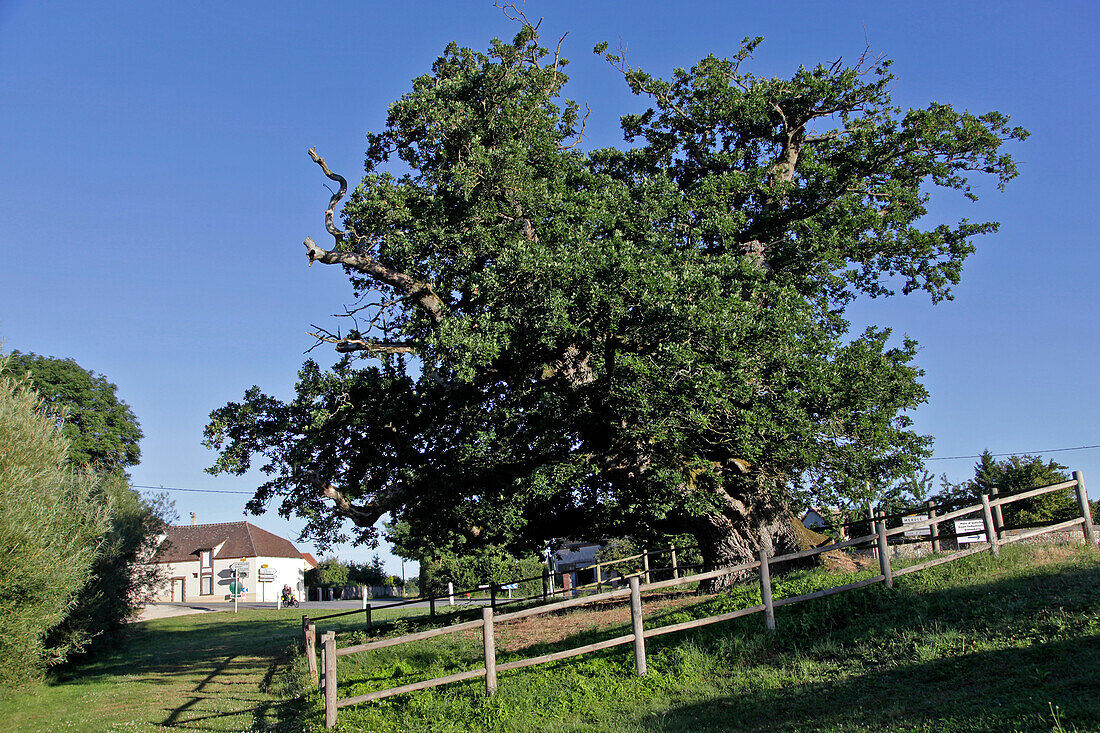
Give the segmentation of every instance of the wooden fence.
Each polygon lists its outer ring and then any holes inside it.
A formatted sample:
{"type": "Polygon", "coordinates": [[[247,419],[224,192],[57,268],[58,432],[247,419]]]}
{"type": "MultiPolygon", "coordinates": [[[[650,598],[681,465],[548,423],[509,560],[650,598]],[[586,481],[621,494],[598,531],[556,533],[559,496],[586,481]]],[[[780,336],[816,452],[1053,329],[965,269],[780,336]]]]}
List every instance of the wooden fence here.
{"type": "Polygon", "coordinates": [[[621,645],[632,644],[637,674],[646,674],[645,639],[717,623],[763,612],[765,629],[775,631],[775,608],[882,583],[892,588],[893,578],[988,550],[997,558],[1002,545],[1046,533],[1081,525],[1086,544],[1096,545],[1088,499],[1081,472],[1075,472],[1072,481],[994,498],[982,494],[980,503],[887,530],[883,514],[873,517],[874,533],[815,548],[773,557],[762,549],[757,560],[736,566],[642,584],[639,572],[628,577],[629,587],[566,600],[498,615],[492,607],[482,607],[480,619],[425,631],[338,648],[334,631],[325,632],[321,652],[321,667],[317,670],[313,646],[314,632],[308,618],[303,621],[311,673],[319,674],[325,705],[325,726],[334,728],[339,708],[460,681],[484,677],[488,695],[496,693],[498,673],[569,658],[621,645]],[[340,699],[337,693],[337,659],[345,656],[474,629],[482,629],[484,667],[392,688],[340,699]],[[495,625],[595,602],[630,597],[631,633],[580,647],[497,665],[495,650],[495,625]],[[645,630],[643,625],[641,593],[757,570],[762,602],[758,605],[714,616],[645,630]],[[879,575],[839,586],[776,600],[772,598],[771,565],[869,542],[878,544],[879,575]],[[929,526],[935,532],[940,523],[980,511],[987,541],[972,544],[967,548],[893,571],[887,549],[888,537],[929,526]],[[1076,489],[1080,517],[1006,537],[994,519],[994,512],[1004,505],[1054,491],[1076,489]]]}

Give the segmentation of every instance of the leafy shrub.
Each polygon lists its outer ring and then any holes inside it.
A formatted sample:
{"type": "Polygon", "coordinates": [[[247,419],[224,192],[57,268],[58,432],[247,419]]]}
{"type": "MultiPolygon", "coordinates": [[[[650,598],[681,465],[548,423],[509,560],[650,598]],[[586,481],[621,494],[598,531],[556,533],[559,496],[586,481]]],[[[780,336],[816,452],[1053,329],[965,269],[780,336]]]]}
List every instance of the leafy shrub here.
{"type": "Polygon", "coordinates": [[[347,585],[349,581],[349,566],[335,557],[321,559],[317,566],[307,571],[305,575],[305,583],[310,586],[317,587],[335,587],[347,585]]]}
{"type": "Polygon", "coordinates": [[[126,625],[152,597],[153,591],[163,580],[163,571],[153,564],[147,564],[156,550],[156,541],[167,525],[172,506],[162,497],[148,502],[130,487],[122,474],[116,472],[99,476],[92,497],[109,511],[108,525],[99,539],[98,551],[86,585],[77,597],[67,618],[50,636],[64,635],[83,636],[91,640],[93,649],[112,644],[126,625]]]}
{"type": "Polygon", "coordinates": [[[67,459],[69,445],[58,423],[47,414],[41,401],[25,379],[18,379],[3,370],[7,359],[0,360],[0,546],[4,551],[4,562],[0,564],[0,682],[11,687],[38,676],[46,665],[62,661],[71,653],[84,647],[94,631],[81,626],[61,627],[76,604],[97,559],[102,537],[109,531],[111,515],[107,504],[97,499],[101,478],[92,473],[72,471],[67,459]]]}
{"type": "Polygon", "coordinates": [[[467,591],[489,583],[504,584],[524,578],[537,578],[520,584],[519,595],[532,595],[541,591],[542,562],[536,556],[517,557],[498,547],[488,547],[468,555],[446,554],[430,560],[421,560],[422,578],[427,580],[426,590],[437,595],[446,592],[448,581],[452,583],[456,591],[467,591]]]}

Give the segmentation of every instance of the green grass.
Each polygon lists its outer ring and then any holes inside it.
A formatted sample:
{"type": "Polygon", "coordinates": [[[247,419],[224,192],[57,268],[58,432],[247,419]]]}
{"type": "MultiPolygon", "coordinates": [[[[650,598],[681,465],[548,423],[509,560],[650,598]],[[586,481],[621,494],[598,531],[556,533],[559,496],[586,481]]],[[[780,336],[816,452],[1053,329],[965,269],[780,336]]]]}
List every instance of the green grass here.
{"type": "MultiPolygon", "coordinates": [[[[998,731],[1100,731],[1100,553],[1079,549],[1005,547],[1000,561],[981,555],[897,579],[894,590],[876,586],[777,609],[778,632],[766,634],[761,615],[648,640],[648,676],[636,677],[629,645],[565,661],[501,674],[498,695],[488,699],[479,680],[340,710],[340,731],[686,731],[998,731]]],[[[215,613],[164,619],[137,625],[125,646],[95,662],[68,669],[43,684],[0,695],[0,731],[111,731],[182,730],[219,731],[322,731],[321,696],[307,685],[304,658],[292,649],[300,630],[300,612],[215,613]]],[[[339,659],[340,697],[480,666],[480,635],[472,632],[339,659]]],[[[602,628],[582,610],[555,619],[573,625],[566,639],[499,653],[499,663],[626,633],[625,627],[602,628]]],[[[759,603],[756,585],[752,584],[680,609],[650,614],[646,626],[663,625],[759,603]]],[[[776,599],[848,582],[860,576],[801,571],[776,577],[776,599]]],[[[362,620],[359,614],[317,623],[320,629],[335,629],[348,644],[362,620]]],[[[388,623],[390,634],[418,627],[413,620],[388,623]]],[[[378,611],[375,619],[396,618],[396,611],[378,611]]]]}
{"type": "MultiPolygon", "coordinates": [[[[999,561],[984,554],[896,579],[894,590],[880,585],[777,609],[777,634],[765,633],[761,615],[649,640],[647,677],[636,677],[629,645],[577,658],[500,675],[498,695],[487,699],[480,679],[340,710],[339,730],[400,731],[928,731],[1100,731],[1100,555],[1095,550],[1005,547],[999,561]]],[[[468,633],[339,659],[340,698],[480,666],[480,636],[468,633]]],[[[647,626],[662,625],[760,603],[755,585],[648,619],[647,626]]],[[[841,575],[804,570],[776,578],[776,599],[853,581],[870,573],[841,575]]],[[[556,644],[536,644],[517,654],[499,654],[498,663],[579,645],[628,632],[622,627],[583,630],[556,644]]],[[[321,730],[321,705],[315,694],[310,708],[301,710],[303,728],[321,730]]]]}
{"type": "MultiPolygon", "coordinates": [[[[17,690],[0,692],[0,731],[140,731],[163,730],[234,731],[301,731],[304,701],[298,694],[303,683],[304,661],[293,648],[302,631],[300,611],[242,611],[236,615],[229,611],[164,618],[134,625],[124,645],[96,660],[56,672],[46,682],[17,690]],[[294,671],[295,661],[303,667],[294,671]]],[[[339,632],[362,625],[362,616],[358,614],[321,622],[322,627],[339,632]]],[[[399,615],[398,611],[375,611],[375,617],[383,620],[399,615]]]]}

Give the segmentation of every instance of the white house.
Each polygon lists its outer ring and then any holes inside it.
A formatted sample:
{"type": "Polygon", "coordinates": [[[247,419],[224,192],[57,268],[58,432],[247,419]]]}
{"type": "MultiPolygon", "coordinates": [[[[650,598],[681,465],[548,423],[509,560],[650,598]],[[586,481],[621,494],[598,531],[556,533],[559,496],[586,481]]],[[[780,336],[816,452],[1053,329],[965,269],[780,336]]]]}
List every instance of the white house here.
{"type": "Polygon", "coordinates": [[[170,526],[158,547],[155,561],[164,571],[165,580],[154,600],[184,602],[232,600],[233,565],[245,568],[239,580],[244,587],[239,600],[276,602],[284,585],[289,585],[298,599],[304,598],[304,573],[311,565],[291,542],[247,522],[170,526]]]}

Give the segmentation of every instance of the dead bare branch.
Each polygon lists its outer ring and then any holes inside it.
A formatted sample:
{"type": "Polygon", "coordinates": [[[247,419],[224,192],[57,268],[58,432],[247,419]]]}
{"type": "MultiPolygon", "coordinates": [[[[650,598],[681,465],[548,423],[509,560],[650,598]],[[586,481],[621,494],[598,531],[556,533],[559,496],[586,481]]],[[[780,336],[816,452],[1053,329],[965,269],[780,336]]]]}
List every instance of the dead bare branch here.
{"type": "Polygon", "coordinates": [[[331,334],[323,329],[319,329],[315,332],[306,332],[319,342],[311,350],[321,343],[329,343],[335,345],[335,350],[340,353],[367,352],[373,354],[410,354],[415,353],[423,346],[417,342],[405,341],[377,341],[360,338],[346,338],[331,334]]]}
{"type": "Polygon", "coordinates": [[[590,106],[586,102],[586,113],[582,119],[582,125],[574,142],[567,146],[559,146],[561,150],[569,150],[574,148],[583,140],[586,127],[586,123],[591,111],[590,106]]]}
{"type": "Polygon", "coordinates": [[[312,147],[308,152],[310,156],[321,168],[327,177],[339,184],[339,190],[331,197],[326,213],[326,228],[333,237],[338,247],[347,238],[351,238],[356,246],[353,250],[325,250],[308,237],[304,240],[310,265],[316,260],[326,264],[339,264],[367,275],[379,282],[397,289],[409,301],[420,307],[428,316],[434,325],[441,323],[444,303],[433,290],[431,284],[418,281],[408,275],[387,266],[371,255],[363,245],[364,239],[353,231],[344,232],[336,228],[334,222],[335,207],[347,192],[346,179],[330,170],[325,161],[312,147]]]}

